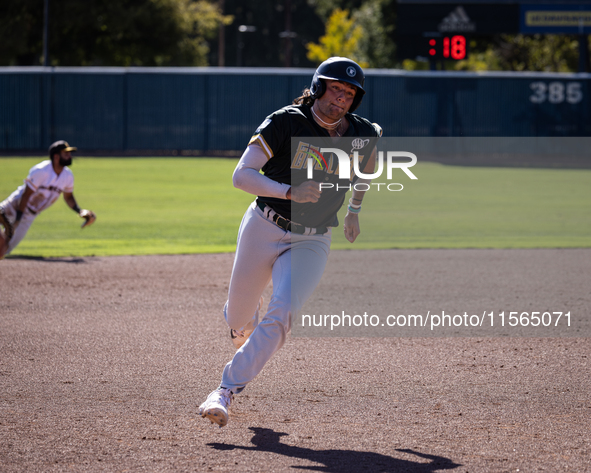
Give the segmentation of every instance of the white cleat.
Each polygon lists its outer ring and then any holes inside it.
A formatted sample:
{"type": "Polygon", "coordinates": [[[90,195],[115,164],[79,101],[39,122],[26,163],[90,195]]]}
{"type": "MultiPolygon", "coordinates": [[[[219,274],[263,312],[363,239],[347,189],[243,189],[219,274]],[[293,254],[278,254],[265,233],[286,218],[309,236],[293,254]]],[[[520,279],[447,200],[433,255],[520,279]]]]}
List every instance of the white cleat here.
{"type": "Polygon", "coordinates": [[[233,399],[233,394],[231,390],[227,388],[218,388],[210,394],[204,403],[199,407],[198,414],[205,418],[207,418],[213,423],[215,423],[222,427],[228,424],[228,411],[233,399]]]}
{"type": "Polygon", "coordinates": [[[247,340],[253,332],[258,324],[259,316],[259,312],[264,302],[262,295],[253,317],[248,323],[242,330],[238,330],[230,329],[230,335],[232,342],[237,350],[242,347],[247,340]]]}

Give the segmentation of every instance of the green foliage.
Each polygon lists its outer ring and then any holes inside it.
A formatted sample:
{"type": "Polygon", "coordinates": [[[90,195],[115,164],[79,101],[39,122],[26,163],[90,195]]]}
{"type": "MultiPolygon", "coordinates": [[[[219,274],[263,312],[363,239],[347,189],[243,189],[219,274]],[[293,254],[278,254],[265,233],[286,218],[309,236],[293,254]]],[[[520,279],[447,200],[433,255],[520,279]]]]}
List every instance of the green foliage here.
{"type": "Polygon", "coordinates": [[[356,61],[363,67],[367,67],[367,62],[360,58],[361,54],[359,44],[363,34],[363,30],[360,26],[356,24],[354,19],[349,17],[349,10],[334,9],[326,24],[326,33],[319,40],[319,44],[311,43],[307,43],[308,53],[308,59],[314,61],[318,64],[331,57],[336,56],[342,56],[347,57],[356,61]]]}
{"type": "MultiPolygon", "coordinates": [[[[255,25],[256,32],[242,34],[242,64],[246,66],[269,67],[283,67],[287,48],[291,45],[292,66],[310,67],[333,55],[346,55],[366,67],[379,68],[401,67],[408,70],[422,70],[430,68],[428,63],[405,60],[400,65],[395,54],[397,0],[292,0],[285,2],[270,0],[224,0],[224,9],[233,16],[223,16],[217,0],[50,0],[50,64],[62,66],[202,66],[216,61],[218,45],[216,38],[220,25],[233,25],[225,29],[225,65],[235,65],[237,61],[238,25],[255,25]],[[293,38],[285,39],[282,34],[289,25],[293,38]],[[326,33],[319,38],[323,26],[326,33]]],[[[491,70],[573,72],[578,70],[578,45],[576,37],[564,35],[498,35],[494,37],[472,39],[468,60],[446,62],[446,69],[478,71],[491,70]]],[[[0,7],[0,65],[36,65],[42,62],[43,0],[2,0],[0,7]]]]}
{"type": "MultiPolygon", "coordinates": [[[[371,191],[366,194],[360,219],[362,233],[353,246],[345,240],[340,227],[333,230],[333,247],[353,249],[386,248],[480,248],[591,247],[591,205],[590,170],[494,168],[448,166],[421,162],[412,169],[419,179],[412,182],[401,173],[400,181],[405,186],[402,192],[371,191]]],[[[139,254],[168,254],[234,251],[237,232],[243,213],[254,197],[232,187],[231,177],[236,161],[228,159],[180,158],[97,158],[79,158],[74,161],[75,195],[80,205],[95,211],[99,217],[93,226],[80,230],[81,220],[60,200],[37,218],[27,236],[15,251],[14,255],[45,256],[71,256],[139,254]]],[[[20,184],[31,166],[39,162],[39,158],[1,158],[0,198],[5,198],[20,184]]],[[[343,221],[344,207],[338,217],[343,221]]]]}
{"type": "Polygon", "coordinates": [[[532,36],[518,35],[514,36],[502,35],[496,46],[501,66],[504,70],[525,71],[568,72],[577,71],[578,57],[578,42],[568,35],[536,35],[532,36]]]}
{"type": "MultiPolygon", "coordinates": [[[[395,4],[394,0],[339,1],[335,0],[309,0],[310,4],[314,6],[316,12],[326,23],[325,27],[328,36],[329,22],[335,23],[335,12],[341,12],[345,9],[351,12],[352,27],[359,27],[361,32],[353,55],[348,56],[360,63],[363,67],[378,68],[392,68],[397,66],[393,36],[395,20],[395,4]]],[[[317,49],[318,55],[313,58],[318,63],[317,57],[327,57],[328,52],[320,53],[321,49],[317,49]]],[[[338,37],[331,40],[324,40],[328,43],[332,41],[338,42],[338,37]]]]}
{"type": "Polygon", "coordinates": [[[477,41],[473,40],[470,43],[470,52],[466,60],[459,61],[452,66],[457,70],[476,71],[493,71],[502,70],[499,56],[492,46],[488,44],[483,48],[477,46],[477,41]]]}
{"type": "Polygon", "coordinates": [[[42,53],[43,17],[43,0],[3,0],[0,4],[0,65],[29,65],[38,64],[42,53]]]}
{"type": "MultiPolygon", "coordinates": [[[[232,18],[222,15],[216,3],[204,0],[122,0],[115,2],[108,0],[63,0],[50,2],[49,59],[50,65],[59,66],[207,66],[208,39],[215,35],[220,24],[227,24],[232,18]]],[[[43,0],[6,0],[0,10],[3,26],[0,32],[0,64],[9,65],[42,64],[43,0]]]]}
{"type": "Polygon", "coordinates": [[[565,35],[500,35],[494,38],[493,42],[482,43],[472,42],[470,55],[467,60],[458,62],[454,67],[458,70],[501,70],[524,71],[559,72],[576,72],[578,67],[578,41],[571,36],[565,35]]]}
{"type": "Polygon", "coordinates": [[[396,66],[395,55],[395,46],[393,40],[391,39],[394,28],[394,24],[387,24],[383,11],[389,2],[382,0],[368,0],[357,10],[353,13],[352,17],[356,24],[362,29],[363,33],[359,41],[359,56],[370,68],[392,68],[396,66]]]}
{"type": "MultiPolygon", "coordinates": [[[[578,41],[574,37],[566,35],[499,35],[490,39],[471,39],[470,44],[470,51],[467,59],[460,61],[446,61],[446,69],[453,69],[461,71],[527,71],[550,72],[576,72],[578,68],[578,41]]],[[[402,64],[403,69],[410,70],[424,70],[429,68],[428,62],[421,62],[405,59],[402,64]]]]}
{"type": "Polygon", "coordinates": [[[429,68],[429,63],[425,61],[418,61],[410,59],[404,59],[402,62],[402,69],[411,71],[420,70],[428,70],[429,68]]]}
{"type": "MultiPolygon", "coordinates": [[[[284,67],[286,60],[286,49],[291,43],[291,65],[295,67],[313,67],[314,63],[310,62],[306,56],[307,51],[305,46],[308,42],[317,40],[324,26],[323,22],[306,0],[290,0],[289,2],[272,0],[224,0],[224,11],[233,15],[234,19],[232,25],[224,28],[225,48],[224,61],[226,66],[236,66],[238,58],[238,44],[242,43],[241,54],[241,64],[246,67],[284,67]],[[256,31],[238,34],[239,25],[255,26],[256,31]],[[293,38],[285,38],[283,33],[289,28],[293,38]]],[[[219,46],[218,42],[212,42],[211,64],[217,64],[218,50],[219,46]]]]}

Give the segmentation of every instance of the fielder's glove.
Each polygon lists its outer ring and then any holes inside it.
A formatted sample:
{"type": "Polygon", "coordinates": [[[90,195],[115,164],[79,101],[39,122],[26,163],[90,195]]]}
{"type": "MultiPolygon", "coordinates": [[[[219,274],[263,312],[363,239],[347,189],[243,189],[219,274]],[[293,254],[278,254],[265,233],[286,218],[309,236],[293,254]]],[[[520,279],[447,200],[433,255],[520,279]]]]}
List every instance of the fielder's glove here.
{"type": "Polygon", "coordinates": [[[0,225],[5,228],[4,229],[4,234],[6,242],[7,243],[12,238],[14,230],[13,226],[5,215],[1,209],[0,211],[0,225]]]}
{"type": "Polygon", "coordinates": [[[79,212],[79,216],[84,219],[85,219],[85,221],[81,226],[81,228],[84,228],[94,223],[97,217],[96,217],[95,213],[90,210],[84,209],[83,209],[79,212]]]}

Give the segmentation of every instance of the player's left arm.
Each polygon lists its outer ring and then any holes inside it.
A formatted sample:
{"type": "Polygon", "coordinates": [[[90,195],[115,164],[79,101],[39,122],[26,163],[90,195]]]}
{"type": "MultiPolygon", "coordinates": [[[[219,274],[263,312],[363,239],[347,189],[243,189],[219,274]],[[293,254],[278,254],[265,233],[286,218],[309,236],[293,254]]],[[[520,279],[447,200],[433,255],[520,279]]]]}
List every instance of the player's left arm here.
{"type": "Polygon", "coordinates": [[[91,225],[96,219],[96,215],[93,211],[85,209],[81,209],[78,205],[74,196],[72,192],[64,192],[63,194],[66,204],[73,210],[82,218],[86,221],[82,224],[81,228],[91,225]]]}
{"type": "MultiPolygon", "coordinates": [[[[352,191],[352,196],[348,204],[348,208],[347,213],[344,219],[344,231],[346,239],[350,242],[353,243],[360,233],[359,214],[364,196],[366,192],[365,190],[358,190],[354,187],[352,191]]],[[[369,175],[375,171],[376,154],[378,154],[375,147],[362,172],[369,175]]],[[[356,183],[365,183],[370,184],[372,180],[366,179],[359,179],[356,183]]]]}

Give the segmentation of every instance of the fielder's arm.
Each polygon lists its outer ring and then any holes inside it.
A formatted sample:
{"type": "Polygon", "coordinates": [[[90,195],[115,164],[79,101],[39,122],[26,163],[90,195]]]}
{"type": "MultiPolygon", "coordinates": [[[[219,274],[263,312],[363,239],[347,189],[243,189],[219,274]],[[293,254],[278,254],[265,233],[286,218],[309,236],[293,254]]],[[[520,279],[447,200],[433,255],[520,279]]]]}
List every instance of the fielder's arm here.
{"type": "Polygon", "coordinates": [[[77,203],[72,192],[64,192],[63,196],[65,201],[68,206],[78,214],[82,218],[86,221],[82,224],[81,228],[91,225],[96,219],[96,215],[90,210],[80,208],[77,203]]]}
{"type": "MultiPolygon", "coordinates": [[[[348,205],[348,210],[344,220],[344,231],[346,239],[350,242],[353,243],[360,233],[359,217],[358,216],[364,196],[367,191],[354,189],[353,187],[351,200],[348,205]]],[[[362,172],[369,175],[375,171],[376,156],[377,152],[375,147],[362,172]]],[[[372,180],[366,179],[360,179],[355,183],[365,183],[370,184],[372,180]]]]}

